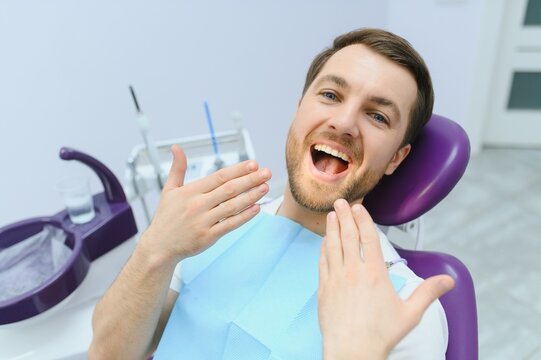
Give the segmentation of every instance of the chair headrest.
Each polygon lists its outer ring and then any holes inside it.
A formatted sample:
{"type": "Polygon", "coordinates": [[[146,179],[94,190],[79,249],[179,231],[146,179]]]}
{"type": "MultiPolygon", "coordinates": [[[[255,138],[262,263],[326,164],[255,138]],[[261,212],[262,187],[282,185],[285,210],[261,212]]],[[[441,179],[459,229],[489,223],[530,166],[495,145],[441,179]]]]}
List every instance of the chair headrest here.
{"type": "Polygon", "coordinates": [[[464,173],[470,157],[470,146],[468,137],[464,130],[456,123],[449,119],[433,114],[412,146],[411,152],[408,156],[392,175],[384,176],[378,184],[364,199],[364,204],[376,223],[382,225],[398,225],[416,219],[431,209],[443,199],[452,190],[464,173]]]}

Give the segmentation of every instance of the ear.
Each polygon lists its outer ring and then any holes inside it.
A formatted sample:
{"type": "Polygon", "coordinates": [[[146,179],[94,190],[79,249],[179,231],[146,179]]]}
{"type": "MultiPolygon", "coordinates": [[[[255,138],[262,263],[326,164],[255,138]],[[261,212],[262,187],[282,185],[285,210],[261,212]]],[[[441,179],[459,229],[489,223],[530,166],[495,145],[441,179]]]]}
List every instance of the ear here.
{"type": "Polygon", "coordinates": [[[407,144],[397,150],[393,157],[387,166],[385,173],[387,175],[391,175],[401,163],[408,155],[410,152],[411,148],[411,144],[407,144]]]}

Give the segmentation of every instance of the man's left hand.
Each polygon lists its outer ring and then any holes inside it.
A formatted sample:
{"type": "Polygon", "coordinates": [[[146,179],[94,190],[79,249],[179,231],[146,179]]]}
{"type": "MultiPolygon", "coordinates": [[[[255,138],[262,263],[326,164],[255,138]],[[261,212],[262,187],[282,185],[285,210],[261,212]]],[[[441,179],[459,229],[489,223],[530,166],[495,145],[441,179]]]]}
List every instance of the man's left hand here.
{"type": "Polygon", "coordinates": [[[334,205],[335,210],[327,215],[326,235],[322,244],[319,268],[320,272],[320,281],[318,293],[318,308],[320,328],[323,339],[323,352],[325,360],[368,359],[384,359],[399,341],[419,323],[424,312],[432,302],[454,287],[454,280],[449,275],[438,275],[425,280],[406,301],[402,300],[394,289],[387,270],[382,253],[379,237],[372,219],[364,207],[358,204],[351,207],[344,199],[338,199],[334,205]]]}

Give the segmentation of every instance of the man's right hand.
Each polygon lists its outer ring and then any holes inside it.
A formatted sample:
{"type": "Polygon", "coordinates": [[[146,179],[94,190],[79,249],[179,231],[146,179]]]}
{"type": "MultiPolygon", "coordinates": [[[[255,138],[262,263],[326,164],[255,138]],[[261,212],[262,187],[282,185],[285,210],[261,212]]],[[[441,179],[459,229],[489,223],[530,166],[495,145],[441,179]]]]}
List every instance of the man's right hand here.
{"type": "Polygon", "coordinates": [[[149,243],[155,254],[159,253],[163,259],[172,260],[177,262],[185,258],[202,252],[215,243],[220,237],[250,220],[258,213],[260,209],[256,202],[268,192],[269,188],[266,183],[271,177],[271,171],[265,168],[258,170],[258,164],[252,159],[220,170],[206,177],[184,186],[184,181],[187,165],[186,156],[180,147],[173,145],[171,149],[173,154],[173,162],[166,182],[164,186],[158,208],[151,224],[144,234],[142,240],[149,243]]]}

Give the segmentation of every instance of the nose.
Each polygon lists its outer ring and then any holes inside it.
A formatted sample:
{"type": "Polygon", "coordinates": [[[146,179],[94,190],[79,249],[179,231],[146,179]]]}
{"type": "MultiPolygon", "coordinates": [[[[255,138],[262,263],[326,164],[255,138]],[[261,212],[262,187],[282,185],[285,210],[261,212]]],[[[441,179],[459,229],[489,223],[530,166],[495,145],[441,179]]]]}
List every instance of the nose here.
{"type": "Polygon", "coordinates": [[[343,106],[335,112],[328,122],[328,127],[334,131],[341,135],[346,135],[350,137],[355,138],[359,136],[358,112],[356,108],[352,106],[347,107],[343,106]]]}

